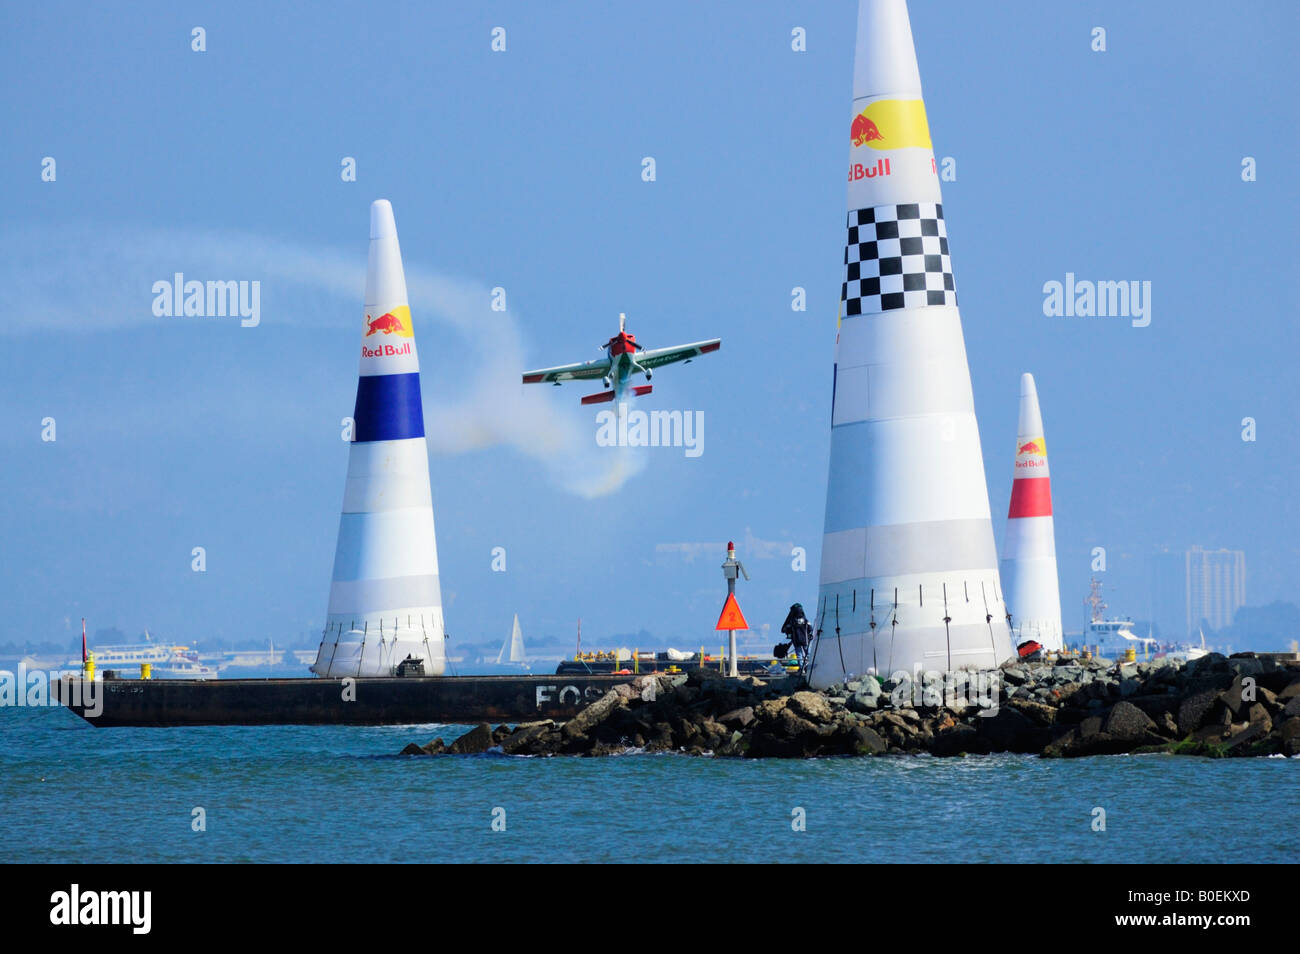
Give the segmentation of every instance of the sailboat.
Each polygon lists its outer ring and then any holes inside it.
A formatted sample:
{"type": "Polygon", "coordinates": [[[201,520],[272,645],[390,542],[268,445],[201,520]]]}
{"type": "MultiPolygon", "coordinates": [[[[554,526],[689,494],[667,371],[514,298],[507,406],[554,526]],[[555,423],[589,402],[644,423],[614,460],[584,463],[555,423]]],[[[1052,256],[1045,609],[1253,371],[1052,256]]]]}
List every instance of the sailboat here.
{"type": "Polygon", "coordinates": [[[517,613],[515,613],[511,634],[504,642],[496,660],[496,665],[514,665],[525,669],[529,669],[517,613]]]}

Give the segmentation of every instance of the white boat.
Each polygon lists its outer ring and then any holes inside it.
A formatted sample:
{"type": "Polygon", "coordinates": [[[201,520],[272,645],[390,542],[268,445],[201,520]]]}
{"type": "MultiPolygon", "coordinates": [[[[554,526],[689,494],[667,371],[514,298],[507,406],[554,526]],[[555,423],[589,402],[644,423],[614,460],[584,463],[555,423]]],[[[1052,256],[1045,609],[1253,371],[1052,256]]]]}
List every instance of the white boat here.
{"type": "Polygon", "coordinates": [[[197,652],[182,646],[176,646],[172,655],[163,662],[152,667],[152,677],[163,679],[191,679],[202,680],[218,678],[218,671],[200,661],[197,652]]]}
{"type": "MultiPolygon", "coordinates": [[[[114,669],[138,667],[143,663],[159,666],[171,658],[173,650],[185,648],[153,643],[134,645],[107,645],[94,647],[91,651],[97,669],[114,669]]],[[[67,665],[81,667],[81,660],[72,660],[67,665]]]]}
{"type": "Polygon", "coordinates": [[[1142,637],[1135,634],[1132,629],[1134,623],[1128,619],[1091,620],[1084,634],[1084,644],[1092,648],[1097,656],[1114,660],[1123,660],[1128,650],[1133,649],[1137,660],[1150,659],[1158,646],[1158,641],[1150,637],[1142,637]]]}
{"type": "Polygon", "coordinates": [[[1200,646],[1185,643],[1163,650],[1157,654],[1157,658],[1165,658],[1172,661],[1181,662],[1188,662],[1206,656],[1209,651],[1206,647],[1203,629],[1200,633],[1200,646]]]}
{"type": "MultiPolygon", "coordinates": [[[[91,651],[96,669],[101,672],[107,670],[120,671],[126,669],[139,670],[142,664],[150,664],[152,677],[171,679],[218,679],[218,670],[200,662],[197,651],[182,645],[152,642],[146,630],[146,642],[138,644],[125,644],[97,646],[91,651]]],[[[83,665],[81,660],[71,660],[67,666],[80,669],[83,665]]]]}
{"type": "Polygon", "coordinates": [[[1084,631],[1082,641],[1084,646],[1091,649],[1098,657],[1120,661],[1124,660],[1129,649],[1133,649],[1136,659],[1150,659],[1159,642],[1150,636],[1142,637],[1133,632],[1133,621],[1127,618],[1107,619],[1104,613],[1108,606],[1101,598],[1101,583],[1095,579],[1090,582],[1090,595],[1085,602],[1090,607],[1090,619],[1084,631]]]}
{"type": "Polygon", "coordinates": [[[511,634],[504,642],[496,660],[497,665],[516,665],[525,669],[529,668],[517,614],[515,613],[511,634]]]}

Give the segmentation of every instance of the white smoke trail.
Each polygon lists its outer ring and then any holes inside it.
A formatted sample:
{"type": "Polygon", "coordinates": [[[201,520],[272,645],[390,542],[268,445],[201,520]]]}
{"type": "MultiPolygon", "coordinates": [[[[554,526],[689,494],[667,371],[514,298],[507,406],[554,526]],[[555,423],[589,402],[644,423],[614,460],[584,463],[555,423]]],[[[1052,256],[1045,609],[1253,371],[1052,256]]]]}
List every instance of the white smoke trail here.
{"type": "MultiPolygon", "coordinates": [[[[152,315],[151,283],[180,272],[199,280],[257,279],[263,283],[263,320],[316,327],[359,323],[365,280],[365,244],[347,254],[336,249],[314,249],[248,234],[146,229],[114,230],[84,227],[8,230],[0,241],[0,277],[16,305],[3,316],[0,334],[102,332],[146,326],[163,320],[152,315]]],[[[465,383],[461,398],[449,403],[426,400],[426,430],[431,448],[450,455],[505,445],[544,464],[555,481],[570,492],[589,498],[614,493],[645,467],[645,456],[634,448],[597,446],[595,416],[577,402],[578,392],[569,387],[553,397],[549,388],[523,386],[519,377],[525,366],[518,311],[492,312],[490,288],[480,282],[443,275],[413,262],[407,255],[404,264],[417,335],[422,321],[433,320],[441,333],[436,351],[426,344],[422,355],[425,372],[452,367],[465,383]]]]}

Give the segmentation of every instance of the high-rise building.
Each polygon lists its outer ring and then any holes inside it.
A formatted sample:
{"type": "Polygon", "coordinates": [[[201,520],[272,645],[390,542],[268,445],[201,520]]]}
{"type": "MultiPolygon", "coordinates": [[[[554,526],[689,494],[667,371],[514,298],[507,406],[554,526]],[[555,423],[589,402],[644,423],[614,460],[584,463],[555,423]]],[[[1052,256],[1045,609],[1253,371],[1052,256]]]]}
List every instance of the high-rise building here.
{"type": "Polygon", "coordinates": [[[1195,545],[1186,554],[1186,601],[1189,630],[1205,625],[1214,630],[1220,630],[1230,625],[1236,612],[1245,602],[1245,552],[1225,549],[1207,550],[1195,545]]]}

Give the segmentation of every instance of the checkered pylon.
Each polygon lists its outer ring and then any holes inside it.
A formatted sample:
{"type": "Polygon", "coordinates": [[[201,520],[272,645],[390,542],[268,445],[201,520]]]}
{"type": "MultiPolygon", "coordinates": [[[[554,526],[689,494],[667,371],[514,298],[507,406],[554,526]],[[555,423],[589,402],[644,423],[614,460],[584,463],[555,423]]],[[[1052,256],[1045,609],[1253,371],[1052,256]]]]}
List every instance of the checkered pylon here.
{"type": "Polygon", "coordinates": [[[848,212],[848,236],[845,255],[846,275],[842,290],[843,315],[852,316],[930,305],[957,305],[942,206],[935,202],[878,206],[848,212]]]}

